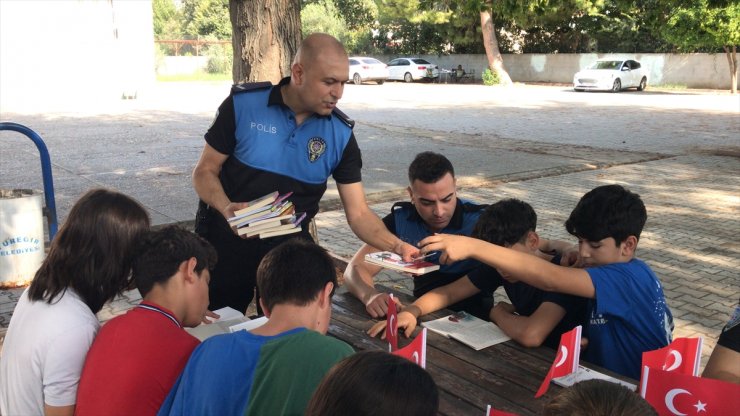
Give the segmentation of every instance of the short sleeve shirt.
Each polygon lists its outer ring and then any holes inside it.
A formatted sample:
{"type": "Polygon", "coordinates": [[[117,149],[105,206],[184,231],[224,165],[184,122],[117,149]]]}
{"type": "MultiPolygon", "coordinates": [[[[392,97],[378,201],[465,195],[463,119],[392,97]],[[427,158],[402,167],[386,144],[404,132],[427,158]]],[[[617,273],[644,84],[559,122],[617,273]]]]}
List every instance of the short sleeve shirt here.
{"type": "Polygon", "coordinates": [[[640,260],[634,259],[628,262],[610,264],[586,269],[590,276],[595,290],[595,298],[589,301],[589,322],[584,334],[589,340],[588,348],[584,350],[583,359],[634,379],[639,379],[642,353],[667,346],[672,341],[673,319],[665,299],[661,284],[647,264],[640,260]]]}
{"type": "MultiPolygon", "coordinates": [[[[390,214],[383,218],[384,223],[390,232],[397,236],[402,240],[416,246],[424,238],[433,234],[410,202],[400,202],[393,205],[390,214]]],[[[448,265],[441,265],[440,269],[414,278],[414,296],[418,297],[429,291],[453,282],[480,265],[476,260],[464,260],[448,265]]],[[[474,226],[486,205],[480,205],[458,198],[455,210],[448,226],[443,229],[440,233],[470,236],[474,226]]],[[[439,263],[439,254],[426,259],[433,263],[439,263]]]]}
{"type": "Polygon", "coordinates": [[[337,111],[327,116],[312,115],[297,126],[294,112],[283,102],[281,88],[289,83],[290,78],[285,78],[276,87],[268,83],[248,84],[244,88],[236,89],[220,106],[214,122],[205,134],[205,140],[212,148],[228,157],[221,168],[220,179],[226,195],[233,201],[249,201],[277,190],[282,193],[293,191],[291,199],[299,212],[305,211],[310,219],[318,212],[318,204],[326,189],[327,180],[331,175],[337,183],[347,184],[361,181],[361,154],[352,130],[353,122],[337,111]]]}
{"type": "MultiPolygon", "coordinates": [[[[581,297],[560,293],[544,291],[523,282],[509,283],[499,274],[496,269],[487,265],[483,265],[472,272],[468,276],[472,283],[480,290],[491,297],[498,287],[503,286],[517,313],[523,316],[530,316],[545,302],[551,302],[565,309],[565,315],[548,336],[542,344],[552,348],[557,348],[560,340],[560,335],[585,322],[587,307],[587,299],[581,297]]],[[[560,255],[551,258],[551,264],[560,264],[560,255]]]]}

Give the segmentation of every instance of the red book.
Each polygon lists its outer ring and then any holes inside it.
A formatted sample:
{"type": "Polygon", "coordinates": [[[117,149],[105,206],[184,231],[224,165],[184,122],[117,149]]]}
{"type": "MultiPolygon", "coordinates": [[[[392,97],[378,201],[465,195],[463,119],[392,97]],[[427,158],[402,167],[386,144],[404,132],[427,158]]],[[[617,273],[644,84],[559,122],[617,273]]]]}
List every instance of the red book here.
{"type": "Polygon", "coordinates": [[[389,351],[392,352],[396,351],[398,348],[398,323],[396,305],[392,294],[391,293],[387,313],[386,338],[389,343],[389,351]]]}
{"type": "Polygon", "coordinates": [[[426,344],[427,328],[423,328],[417,337],[407,346],[392,352],[394,354],[408,359],[424,368],[426,364],[426,344]]]}
{"type": "Polygon", "coordinates": [[[581,333],[582,327],[579,325],[572,330],[562,334],[558,351],[555,360],[537,392],[534,398],[539,398],[547,392],[551,379],[568,375],[578,370],[579,362],[581,338],[581,333]]]}
{"type": "Polygon", "coordinates": [[[736,415],[740,406],[740,385],[714,379],[704,378],[648,367],[643,367],[641,394],[656,410],[659,415],[736,415]]]}

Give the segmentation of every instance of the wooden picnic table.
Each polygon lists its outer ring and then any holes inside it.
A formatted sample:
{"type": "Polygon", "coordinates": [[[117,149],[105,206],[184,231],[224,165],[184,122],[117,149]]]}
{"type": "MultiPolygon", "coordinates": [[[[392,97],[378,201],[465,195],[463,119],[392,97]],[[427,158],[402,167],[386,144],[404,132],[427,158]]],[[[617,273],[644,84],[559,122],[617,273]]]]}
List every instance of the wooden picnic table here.
{"type": "MultiPolygon", "coordinates": [[[[428,330],[426,368],[437,384],[440,395],[439,413],[443,415],[484,415],[487,405],[523,416],[540,414],[542,407],[562,388],[554,384],[550,386],[548,393],[537,400],[534,395],[548,371],[556,355],[555,351],[546,347],[524,348],[512,340],[477,351],[463,344],[428,330]]],[[[367,350],[389,350],[387,341],[367,336],[366,331],[376,322],[367,315],[364,305],[343,288],[339,288],[333,298],[333,311],[329,334],[350,344],[356,351],[367,350]]],[[[452,314],[449,309],[422,316],[422,322],[452,314]]],[[[423,328],[419,325],[410,339],[400,336],[399,347],[407,345],[423,328]]],[[[609,375],[628,380],[609,371],[580,361],[582,365],[592,368],[609,375]]],[[[405,305],[414,300],[410,296],[392,291],[405,305]]],[[[387,288],[379,287],[381,291],[392,292],[387,288]]]]}

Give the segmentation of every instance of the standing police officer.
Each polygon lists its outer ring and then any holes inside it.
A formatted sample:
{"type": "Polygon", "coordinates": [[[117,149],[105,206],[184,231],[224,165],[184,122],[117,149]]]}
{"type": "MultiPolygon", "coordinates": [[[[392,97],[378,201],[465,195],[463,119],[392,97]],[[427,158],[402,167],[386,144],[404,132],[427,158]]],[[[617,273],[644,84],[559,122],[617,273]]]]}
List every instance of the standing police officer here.
{"type": "Polygon", "coordinates": [[[272,248],[288,238],[299,237],[310,239],[307,225],[316,213],[329,176],[334,177],[350,228],[362,240],[382,250],[394,251],[408,260],[418,253],[418,249],[402,241],[388,231],[381,220],[367,205],[361,179],[361,154],[352,130],[354,122],[336,108],[348,78],[348,57],[341,43],[330,35],[315,33],[307,37],[300,46],[291,67],[291,76],[283,79],[275,86],[268,82],[247,84],[233,87],[231,95],[220,105],[213,123],[205,135],[206,144],[193,173],[193,185],[201,201],[196,220],[196,232],[212,243],[218,253],[218,262],[211,274],[210,293],[211,311],[228,305],[243,312],[252,300],[257,267],[265,254],[272,248]],[[293,192],[291,199],[297,211],[307,213],[301,233],[290,236],[262,239],[241,239],[225,220],[250,201],[274,191],[293,192]]]}

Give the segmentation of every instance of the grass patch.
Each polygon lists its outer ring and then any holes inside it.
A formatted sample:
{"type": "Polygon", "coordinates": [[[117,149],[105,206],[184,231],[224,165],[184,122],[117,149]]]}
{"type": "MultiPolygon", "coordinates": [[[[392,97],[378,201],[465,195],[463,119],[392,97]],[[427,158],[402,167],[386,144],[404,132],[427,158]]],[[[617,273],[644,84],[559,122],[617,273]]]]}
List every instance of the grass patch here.
{"type": "Polygon", "coordinates": [[[683,84],[661,84],[659,85],[653,85],[652,87],[657,88],[655,89],[676,90],[686,90],[687,86],[683,84]]]}
{"type": "Polygon", "coordinates": [[[164,82],[185,82],[208,81],[232,81],[232,75],[225,73],[217,73],[213,74],[204,72],[197,72],[190,74],[164,75],[157,75],[157,81],[164,82]]]}

